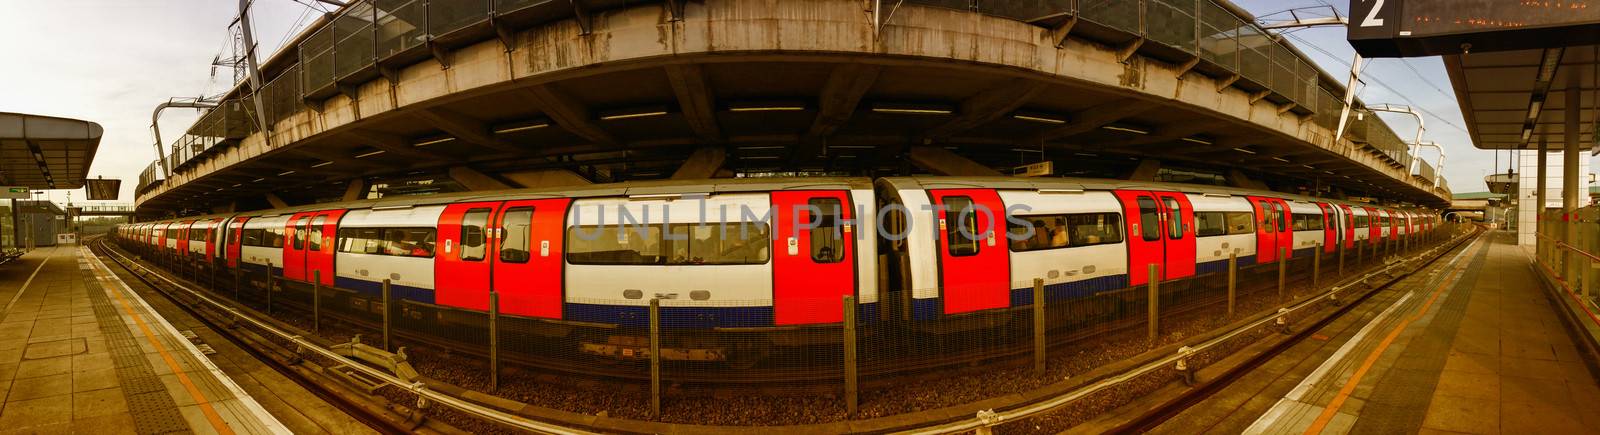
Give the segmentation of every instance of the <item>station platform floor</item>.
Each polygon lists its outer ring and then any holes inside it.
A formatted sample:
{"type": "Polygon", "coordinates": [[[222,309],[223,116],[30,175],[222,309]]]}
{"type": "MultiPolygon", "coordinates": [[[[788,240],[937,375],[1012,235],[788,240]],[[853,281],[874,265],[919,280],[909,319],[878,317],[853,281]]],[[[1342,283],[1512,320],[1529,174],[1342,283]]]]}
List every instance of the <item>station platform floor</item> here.
{"type": "Polygon", "coordinates": [[[1503,231],[1488,233],[1451,257],[1381,293],[1233,383],[1207,401],[1165,422],[1155,433],[1332,434],[1355,433],[1600,433],[1600,380],[1582,358],[1560,315],[1528,263],[1531,259],[1515,243],[1515,235],[1503,231]]]}
{"type": "Polygon", "coordinates": [[[35,250],[0,272],[0,361],[0,434],[27,433],[159,434],[170,433],[235,434],[291,433],[291,429],[280,422],[146,302],[122,282],[83,246],[67,245],[35,250]]]}

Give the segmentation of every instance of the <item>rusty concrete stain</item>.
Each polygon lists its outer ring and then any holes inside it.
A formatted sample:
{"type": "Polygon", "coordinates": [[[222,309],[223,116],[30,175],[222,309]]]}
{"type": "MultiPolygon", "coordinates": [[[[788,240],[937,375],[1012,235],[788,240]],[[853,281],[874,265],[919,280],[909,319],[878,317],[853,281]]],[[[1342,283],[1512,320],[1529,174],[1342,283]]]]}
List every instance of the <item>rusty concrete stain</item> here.
{"type": "Polygon", "coordinates": [[[1123,62],[1123,72],[1118,76],[1120,85],[1125,87],[1143,89],[1144,85],[1144,80],[1143,71],[1145,63],[1142,57],[1136,55],[1131,57],[1125,62],[1123,62]]]}

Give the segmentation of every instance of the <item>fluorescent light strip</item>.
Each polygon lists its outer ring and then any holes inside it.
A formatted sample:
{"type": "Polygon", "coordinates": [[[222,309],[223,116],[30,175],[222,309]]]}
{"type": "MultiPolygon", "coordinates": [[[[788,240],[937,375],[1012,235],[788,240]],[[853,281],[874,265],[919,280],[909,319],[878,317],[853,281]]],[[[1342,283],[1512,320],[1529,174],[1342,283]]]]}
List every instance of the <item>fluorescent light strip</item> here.
{"type": "Polygon", "coordinates": [[[436,139],[423,142],[412,145],[418,147],[420,147],[432,145],[451,141],[456,138],[450,137],[446,137],[444,138],[436,139]]]}
{"type": "Polygon", "coordinates": [[[735,107],[731,107],[728,109],[732,112],[755,112],[778,111],[802,111],[806,109],[806,106],[795,105],[790,106],[757,106],[735,107]]]}
{"type": "Polygon", "coordinates": [[[1198,139],[1185,137],[1181,139],[1184,141],[1201,144],[1209,145],[1213,143],[1208,141],[1198,139]]]}
{"type": "Polygon", "coordinates": [[[874,107],[871,111],[881,113],[912,114],[934,114],[943,115],[952,114],[954,111],[943,109],[928,109],[906,108],[880,107],[874,107]]]}
{"type": "Polygon", "coordinates": [[[1148,134],[1147,131],[1124,127],[1115,126],[1111,126],[1103,126],[1100,128],[1107,130],[1127,132],[1131,133],[1140,134],[1148,134]]]}
{"type": "Polygon", "coordinates": [[[330,165],[334,163],[331,161],[325,161],[320,163],[314,164],[309,167],[313,168],[317,168],[330,165]]]}
{"type": "Polygon", "coordinates": [[[277,174],[279,175],[277,176],[286,176],[292,174],[293,174],[297,171],[291,170],[277,174]]]}
{"type": "Polygon", "coordinates": [[[374,151],[361,154],[355,156],[355,158],[364,158],[378,155],[382,154],[386,152],[385,150],[378,150],[374,151]]]}
{"type": "Polygon", "coordinates": [[[1233,148],[1233,150],[1244,153],[1253,155],[1257,153],[1248,149],[1242,148],[1233,148]]]}
{"type": "Polygon", "coordinates": [[[1041,116],[1018,114],[1011,115],[1014,119],[1058,125],[1068,123],[1065,119],[1050,118],[1041,116]]]}
{"type": "Polygon", "coordinates": [[[665,115],[669,112],[663,111],[651,111],[647,112],[630,113],[606,115],[600,117],[601,120],[616,120],[648,117],[665,115]]]}
{"type": "Polygon", "coordinates": [[[1282,157],[1272,157],[1273,160],[1275,160],[1286,163],[1290,162],[1289,160],[1281,158],[1282,157]]]}
{"type": "Polygon", "coordinates": [[[494,133],[499,134],[503,134],[524,131],[538,129],[548,127],[549,123],[541,123],[537,124],[507,128],[494,130],[494,133]]]}

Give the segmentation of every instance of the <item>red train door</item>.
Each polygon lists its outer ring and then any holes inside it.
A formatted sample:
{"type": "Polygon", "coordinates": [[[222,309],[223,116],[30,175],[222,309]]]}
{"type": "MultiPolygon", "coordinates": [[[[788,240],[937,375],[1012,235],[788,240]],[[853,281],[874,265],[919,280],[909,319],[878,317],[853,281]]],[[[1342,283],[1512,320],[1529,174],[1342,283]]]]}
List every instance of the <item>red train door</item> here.
{"type": "Polygon", "coordinates": [[[306,243],[303,252],[305,259],[304,279],[308,282],[316,276],[312,271],[320,271],[320,279],[322,286],[334,286],[335,271],[334,264],[336,248],[336,239],[337,227],[346,210],[331,210],[316,213],[309,218],[306,227],[306,243]]]}
{"type": "Polygon", "coordinates": [[[1151,193],[1159,199],[1163,214],[1164,259],[1163,278],[1169,280],[1194,276],[1197,258],[1197,248],[1193,233],[1195,227],[1193,210],[1190,202],[1184,194],[1176,192],[1166,192],[1156,191],[1151,193]]]}
{"type": "Polygon", "coordinates": [[[1377,209],[1370,207],[1365,207],[1369,218],[1369,244],[1377,244],[1381,239],[1381,220],[1380,215],[1377,209]]]}
{"type": "Polygon", "coordinates": [[[283,246],[282,264],[283,276],[287,279],[302,281],[307,281],[305,248],[307,240],[308,229],[308,223],[314,212],[303,212],[292,215],[285,223],[285,242],[283,246]]]}
{"type": "Polygon", "coordinates": [[[1149,274],[1148,269],[1151,264],[1160,264],[1166,261],[1166,254],[1163,233],[1166,229],[1163,225],[1163,209],[1152,193],[1147,191],[1114,191],[1124,208],[1128,246],[1129,282],[1130,286],[1147,285],[1149,274]]]}
{"type": "Polygon", "coordinates": [[[217,236],[220,219],[215,219],[206,223],[205,230],[206,234],[204,244],[205,242],[204,254],[207,262],[214,262],[216,255],[216,248],[217,236]]]}
{"type": "Polygon", "coordinates": [[[184,258],[188,257],[189,229],[193,221],[180,222],[176,225],[176,229],[175,249],[177,257],[184,258]]]}
{"type": "Polygon", "coordinates": [[[1355,237],[1355,223],[1353,211],[1349,205],[1339,205],[1338,207],[1341,211],[1344,217],[1343,226],[1344,233],[1343,240],[1343,248],[1349,249],[1354,247],[1355,237]]]}
{"type": "Polygon", "coordinates": [[[954,314],[1009,306],[1009,253],[1004,238],[1005,208],[996,191],[989,189],[942,189],[928,191],[930,197],[939,207],[936,214],[940,236],[940,260],[941,288],[945,314],[954,314]]]}
{"type": "MultiPolygon", "coordinates": [[[[776,225],[773,243],[773,292],[774,324],[782,325],[841,322],[842,318],[842,296],[855,294],[854,228],[843,223],[854,219],[848,191],[783,191],[771,193],[771,202],[776,225]]],[[[981,245],[979,255],[985,250],[1004,253],[999,249],[981,245]]],[[[951,307],[951,295],[947,294],[947,309],[951,307]]]]}
{"type": "Polygon", "coordinates": [[[492,284],[500,299],[500,312],[508,314],[555,319],[561,319],[563,312],[563,263],[565,218],[571,199],[563,198],[506,202],[495,217],[492,226],[498,249],[490,255],[492,263],[492,284]]]}
{"type": "Polygon", "coordinates": [[[1278,244],[1277,247],[1282,249],[1283,254],[1280,259],[1284,260],[1291,259],[1294,251],[1293,246],[1294,233],[1291,222],[1292,216],[1287,201],[1280,199],[1271,199],[1276,210],[1276,236],[1278,244]]]}
{"type": "Polygon", "coordinates": [[[488,258],[498,251],[488,230],[492,218],[501,207],[501,202],[481,202],[448,205],[441,216],[438,225],[438,248],[435,252],[435,304],[478,310],[487,310],[491,283],[492,263],[488,258]]]}
{"type": "Polygon", "coordinates": [[[231,268],[237,268],[239,259],[241,258],[242,242],[242,229],[245,222],[250,218],[244,217],[236,217],[229,222],[228,227],[229,236],[227,240],[226,256],[227,266],[231,268]]]}
{"type": "Polygon", "coordinates": [[[1322,244],[1325,253],[1333,253],[1338,244],[1338,239],[1339,235],[1337,221],[1337,217],[1333,206],[1326,203],[1315,203],[1321,211],[1323,222],[1324,240],[1322,244]]]}
{"type": "Polygon", "coordinates": [[[1255,211],[1257,222],[1257,244],[1256,263],[1268,263],[1276,261],[1277,255],[1277,209],[1271,199],[1256,197],[1248,197],[1255,211]]]}

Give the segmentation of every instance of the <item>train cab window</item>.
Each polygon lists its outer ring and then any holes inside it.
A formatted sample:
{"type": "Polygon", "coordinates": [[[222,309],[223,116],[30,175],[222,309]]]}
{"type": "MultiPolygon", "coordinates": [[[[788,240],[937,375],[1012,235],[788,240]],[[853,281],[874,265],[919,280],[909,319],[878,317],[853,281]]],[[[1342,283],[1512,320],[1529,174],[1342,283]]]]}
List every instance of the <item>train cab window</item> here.
{"type": "Polygon", "coordinates": [[[812,211],[820,214],[812,221],[817,223],[810,231],[810,247],[812,260],[816,263],[834,263],[843,261],[845,256],[843,234],[840,221],[842,214],[842,202],[835,198],[813,198],[808,201],[808,205],[812,207],[812,211]]]}
{"type": "Polygon", "coordinates": [[[534,209],[530,207],[517,207],[506,210],[502,217],[501,226],[503,234],[499,252],[499,261],[506,263],[526,263],[531,259],[530,246],[530,231],[534,209]]]}
{"type": "Polygon", "coordinates": [[[317,216],[310,221],[310,228],[307,235],[303,236],[308,240],[306,244],[308,251],[322,251],[322,243],[327,216],[317,216]]]}
{"type": "Polygon", "coordinates": [[[1167,209],[1168,229],[1168,236],[1170,240],[1175,240],[1182,239],[1184,230],[1180,203],[1171,197],[1163,199],[1167,209]]]}
{"type": "Polygon", "coordinates": [[[1149,197],[1142,196],[1138,198],[1138,204],[1140,216],[1140,225],[1142,225],[1141,236],[1146,241],[1156,241],[1161,240],[1160,212],[1156,202],[1149,197]]]}
{"type": "Polygon", "coordinates": [[[980,210],[976,209],[969,197],[961,196],[944,197],[945,213],[948,221],[945,226],[945,235],[948,245],[949,255],[958,257],[977,255],[980,249],[980,240],[984,235],[978,233],[977,221],[980,210]]]}
{"type": "Polygon", "coordinates": [[[485,233],[491,209],[483,208],[468,210],[463,217],[460,229],[460,259],[464,261],[480,261],[484,259],[487,250],[485,233]]]}
{"type": "Polygon", "coordinates": [[[292,248],[295,250],[301,250],[305,248],[308,227],[306,219],[301,219],[293,229],[292,240],[292,248]]]}

